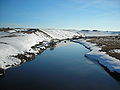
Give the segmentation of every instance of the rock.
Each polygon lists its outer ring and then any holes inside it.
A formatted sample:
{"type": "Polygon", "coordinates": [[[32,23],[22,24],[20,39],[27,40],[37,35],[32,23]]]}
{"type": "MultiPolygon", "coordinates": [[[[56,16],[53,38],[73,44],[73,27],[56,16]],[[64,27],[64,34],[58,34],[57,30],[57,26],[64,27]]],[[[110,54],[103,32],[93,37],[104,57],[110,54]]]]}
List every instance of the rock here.
{"type": "Polygon", "coordinates": [[[5,70],[1,68],[0,69],[0,76],[6,75],[5,74],[5,70]]]}

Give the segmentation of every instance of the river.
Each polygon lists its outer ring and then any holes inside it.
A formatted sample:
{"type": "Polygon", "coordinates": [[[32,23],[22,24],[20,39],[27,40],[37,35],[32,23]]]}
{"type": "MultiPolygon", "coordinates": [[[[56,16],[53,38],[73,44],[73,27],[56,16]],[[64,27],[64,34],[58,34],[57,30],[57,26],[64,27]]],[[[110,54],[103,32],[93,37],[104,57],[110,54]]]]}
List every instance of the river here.
{"type": "Polygon", "coordinates": [[[120,82],[113,78],[110,74],[105,71],[103,67],[102,67],[95,61],[90,60],[83,56],[88,52],[90,51],[83,46],[77,43],[71,43],[70,45],[64,46],[61,45],[51,49],[49,48],[39,55],[33,60],[29,62],[25,63],[20,66],[14,68],[8,69],[5,76],[1,77],[0,78],[0,90],[45,90],[120,90],[120,82]]]}

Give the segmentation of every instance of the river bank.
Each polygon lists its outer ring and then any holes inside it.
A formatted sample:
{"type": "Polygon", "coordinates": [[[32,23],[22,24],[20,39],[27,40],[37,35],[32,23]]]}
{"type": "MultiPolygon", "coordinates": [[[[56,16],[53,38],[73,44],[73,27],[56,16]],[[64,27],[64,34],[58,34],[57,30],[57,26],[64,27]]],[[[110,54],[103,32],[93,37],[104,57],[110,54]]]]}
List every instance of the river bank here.
{"type": "Polygon", "coordinates": [[[86,47],[86,48],[90,50],[90,52],[84,55],[90,59],[95,60],[96,60],[103,66],[107,68],[111,72],[115,73],[120,74],[120,61],[119,59],[120,53],[118,52],[120,48],[120,44],[119,35],[117,36],[107,36],[87,38],[75,41],[76,42],[80,43],[81,44],[86,47]],[[115,49],[116,51],[116,52],[114,51],[115,49]]]}

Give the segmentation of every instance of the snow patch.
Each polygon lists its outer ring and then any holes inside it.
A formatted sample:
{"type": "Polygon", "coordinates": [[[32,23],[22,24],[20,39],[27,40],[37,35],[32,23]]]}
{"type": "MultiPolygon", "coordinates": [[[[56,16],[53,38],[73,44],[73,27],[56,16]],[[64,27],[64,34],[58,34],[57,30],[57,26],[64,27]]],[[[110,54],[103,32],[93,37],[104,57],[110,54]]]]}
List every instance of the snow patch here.
{"type": "Polygon", "coordinates": [[[120,49],[113,49],[115,50],[111,50],[111,52],[120,53],[120,49]]]}

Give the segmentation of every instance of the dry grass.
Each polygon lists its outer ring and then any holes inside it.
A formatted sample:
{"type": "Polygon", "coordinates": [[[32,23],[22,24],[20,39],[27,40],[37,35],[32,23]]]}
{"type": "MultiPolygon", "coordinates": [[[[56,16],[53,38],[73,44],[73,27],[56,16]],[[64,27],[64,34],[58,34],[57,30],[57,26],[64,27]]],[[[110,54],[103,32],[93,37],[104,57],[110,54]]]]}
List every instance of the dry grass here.
{"type": "Polygon", "coordinates": [[[0,32],[4,32],[2,31],[7,32],[11,30],[15,30],[12,28],[0,28],[0,32]]]}
{"type": "Polygon", "coordinates": [[[120,49],[120,35],[116,36],[112,36],[100,37],[95,37],[91,38],[88,40],[87,41],[92,43],[96,43],[97,45],[97,46],[101,47],[101,51],[103,51],[107,53],[107,54],[120,60],[120,53],[115,52],[111,52],[111,51],[116,49],[120,49]]]}

